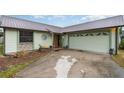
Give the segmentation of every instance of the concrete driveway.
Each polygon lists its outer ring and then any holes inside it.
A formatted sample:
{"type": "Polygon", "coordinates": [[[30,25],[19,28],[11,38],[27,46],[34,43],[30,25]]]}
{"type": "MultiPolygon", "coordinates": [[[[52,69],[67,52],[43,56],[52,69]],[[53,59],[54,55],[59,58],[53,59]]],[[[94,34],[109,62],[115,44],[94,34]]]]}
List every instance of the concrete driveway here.
{"type": "Polygon", "coordinates": [[[118,78],[124,77],[124,69],[120,67],[119,66],[119,65],[114,62],[109,55],[103,54],[99,54],[87,52],[83,52],[71,50],[59,50],[61,51],[53,52],[52,52],[48,55],[43,58],[39,59],[38,61],[33,63],[27,67],[23,70],[18,73],[17,73],[16,77],[31,78],[57,78],[55,77],[64,78],[66,77],[71,78],[104,78],[104,77],[108,78],[115,77],[120,77],[118,78]]]}

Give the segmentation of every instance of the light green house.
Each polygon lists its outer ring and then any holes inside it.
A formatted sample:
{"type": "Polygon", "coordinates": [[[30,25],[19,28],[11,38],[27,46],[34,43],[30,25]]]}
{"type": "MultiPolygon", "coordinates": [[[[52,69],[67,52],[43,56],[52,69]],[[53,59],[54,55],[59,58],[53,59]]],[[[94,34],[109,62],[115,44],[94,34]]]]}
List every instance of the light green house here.
{"type": "Polygon", "coordinates": [[[123,16],[117,16],[109,18],[98,20],[81,24],[71,26],[67,27],[59,27],[45,24],[39,23],[34,22],[16,18],[8,16],[1,16],[0,19],[0,27],[3,28],[4,32],[4,53],[6,54],[13,53],[18,51],[37,50],[41,46],[44,48],[65,48],[79,50],[89,51],[101,53],[109,53],[111,48],[112,51],[113,49],[113,53],[117,55],[119,43],[119,31],[124,24],[124,21],[123,16]]]}

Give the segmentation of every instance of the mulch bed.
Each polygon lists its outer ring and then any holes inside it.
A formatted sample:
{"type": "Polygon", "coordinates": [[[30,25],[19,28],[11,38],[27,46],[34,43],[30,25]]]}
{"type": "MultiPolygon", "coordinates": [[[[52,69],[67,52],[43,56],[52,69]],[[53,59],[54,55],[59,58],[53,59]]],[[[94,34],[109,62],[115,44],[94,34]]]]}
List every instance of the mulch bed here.
{"type": "Polygon", "coordinates": [[[37,59],[48,54],[49,52],[50,51],[45,51],[41,52],[37,51],[34,51],[30,52],[26,54],[23,56],[17,58],[10,56],[0,57],[0,71],[2,71],[6,70],[9,66],[19,64],[26,62],[33,61],[35,59],[37,59]]]}

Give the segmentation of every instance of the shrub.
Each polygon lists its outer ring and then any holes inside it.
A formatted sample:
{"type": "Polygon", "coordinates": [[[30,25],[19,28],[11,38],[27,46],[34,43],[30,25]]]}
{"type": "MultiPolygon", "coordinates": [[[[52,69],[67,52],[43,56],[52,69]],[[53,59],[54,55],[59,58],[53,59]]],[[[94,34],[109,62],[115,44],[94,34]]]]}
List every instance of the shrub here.
{"type": "Polygon", "coordinates": [[[122,49],[124,49],[124,37],[121,42],[120,47],[122,49]]]}
{"type": "Polygon", "coordinates": [[[3,49],[4,48],[3,44],[0,43],[0,55],[3,55],[4,52],[3,49]]]}
{"type": "Polygon", "coordinates": [[[38,51],[42,52],[40,51],[42,51],[42,47],[39,43],[39,47],[38,51]]]}

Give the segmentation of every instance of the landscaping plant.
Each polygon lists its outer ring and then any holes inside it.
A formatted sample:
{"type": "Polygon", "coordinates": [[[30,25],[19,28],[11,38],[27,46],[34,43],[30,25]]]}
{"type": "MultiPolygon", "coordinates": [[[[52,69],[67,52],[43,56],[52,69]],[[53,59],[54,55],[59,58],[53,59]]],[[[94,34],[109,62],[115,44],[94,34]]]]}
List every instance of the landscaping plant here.
{"type": "Polygon", "coordinates": [[[38,51],[41,52],[42,50],[42,45],[39,44],[39,48],[38,51]]]}
{"type": "Polygon", "coordinates": [[[124,49],[124,37],[121,42],[120,47],[122,49],[124,49]]]}

